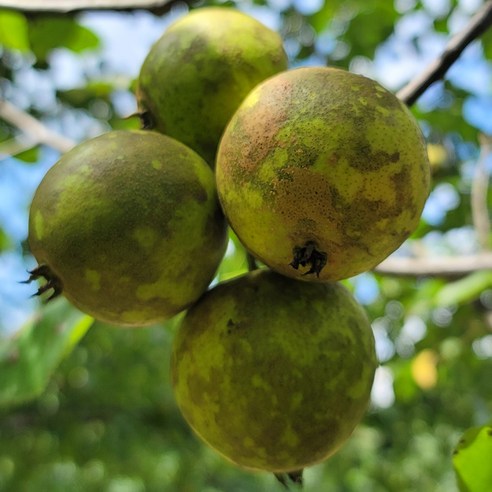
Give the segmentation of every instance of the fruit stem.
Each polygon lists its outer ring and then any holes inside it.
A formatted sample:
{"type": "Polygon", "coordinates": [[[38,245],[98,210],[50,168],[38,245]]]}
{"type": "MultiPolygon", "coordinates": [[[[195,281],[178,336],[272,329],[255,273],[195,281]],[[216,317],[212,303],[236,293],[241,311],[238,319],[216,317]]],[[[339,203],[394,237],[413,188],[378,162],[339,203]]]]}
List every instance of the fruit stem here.
{"type": "Polygon", "coordinates": [[[149,110],[146,110],[136,113],[140,120],[141,128],[143,130],[151,130],[155,128],[155,123],[152,115],[149,110]]]}
{"type": "Polygon", "coordinates": [[[315,242],[311,241],[307,241],[302,247],[296,246],[293,249],[293,259],[290,265],[297,270],[300,266],[305,267],[310,265],[310,269],[302,275],[316,274],[319,279],[319,275],[327,262],[327,253],[319,251],[315,242]]]}
{"type": "Polygon", "coordinates": [[[303,469],[287,473],[275,473],[274,475],[276,478],[287,490],[291,489],[292,484],[298,490],[302,489],[303,485],[303,469]]]}
{"type": "Polygon", "coordinates": [[[41,264],[32,270],[28,272],[30,275],[28,279],[19,283],[29,284],[33,281],[38,279],[42,277],[46,279],[46,283],[42,285],[38,288],[37,292],[32,295],[32,297],[39,296],[51,289],[53,289],[52,294],[47,298],[46,303],[54,299],[59,296],[62,292],[62,285],[61,281],[51,270],[47,265],[41,264]]]}

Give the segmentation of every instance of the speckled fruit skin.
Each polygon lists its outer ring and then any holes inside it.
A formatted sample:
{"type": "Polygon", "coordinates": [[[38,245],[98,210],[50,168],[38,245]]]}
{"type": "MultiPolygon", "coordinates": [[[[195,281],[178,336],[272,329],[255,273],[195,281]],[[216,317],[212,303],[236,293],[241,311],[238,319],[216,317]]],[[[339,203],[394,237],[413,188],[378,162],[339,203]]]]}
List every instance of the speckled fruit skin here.
{"type": "Polygon", "coordinates": [[[429,192],[430,174],[424,139],[416,121],[406,107],[392,94],[371,79],[338,69],[323,67],[308,67],[283,72],[262,83],[251,92],[228,124],[218,150],[216,172],[219,196],[226,216],[239,238],[251,253],[277,272],[291,277],[312,281],[334,281],[350,277],[373,268],[403,243],[416,227],[429,192]],[[326,264],[318,275],[309,272],[310,264],[292,267],[295,248],[303,248],[308,242],[326,255],[326,264]]]}
{"type": "Polygon", "coordinates": [[[279,35],[248,15],[230,8],[210,7],[195,10],[173,23],[151,49],[141,68],[137,93],[141,110],[149,111],[151,123],[155,125],[155,129],[182,141],[200,154],[213,166],[217,146],[221,135],[229,119],[251,89],[266,78],[287,68],[287,58],[279,35]]]}
{"type": "Polygon", "coordinates": [[[39,264],[46,264],[61,281],[64,295],[81,310],[99,319],[118,325],[147,325],[170,317],[188,307],[206,290],[225,251],[226,227],[217,199],[213,173],[203,159],[181,143],[156,132],[122,131],[109,132],[80,144],[64,155],[47,173],[38,187],[31,205],[29,221],[29,242],[31,250],[39,264]]]}
{"type": "Polygon", "coordinates": [[[301,283],[268,270],[253,272],[219,285],[206,293],[187,313],[176,336],[172,356],[172,380],[177,402],[186,420],[203,440],[229,460],[245,468],[279,472],[294,471],[321,461],[333,454],[348,438],[363,416],[367,406],[377,363],[371,327],[363,309],[340,283],[301,283]]]}

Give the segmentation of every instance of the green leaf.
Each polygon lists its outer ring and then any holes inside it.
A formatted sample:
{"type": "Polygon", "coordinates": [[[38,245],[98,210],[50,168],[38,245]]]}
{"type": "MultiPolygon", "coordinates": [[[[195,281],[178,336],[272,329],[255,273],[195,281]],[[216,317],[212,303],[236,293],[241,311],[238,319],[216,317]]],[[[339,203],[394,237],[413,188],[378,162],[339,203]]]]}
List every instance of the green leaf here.
{"type": "Polygon", "coordinates": [[[492,31],[490,30],[489,30],[483,34],[481,38],[481,42],[484,52],[486,58],[490,60],[492,59],[492,31]]]}
{"type": "Polygon", "coordinates": [[[479,297],[483,291],[492,286],[492,271],[481,271],[473,273],[462,279],[447,284],[436,293],[434,301],[437,306],[447,306],[467,303],[479,297]]]}
{"type": "Polygon", "coordinates": [[[374,0],[370,2],[353,2],[354,8],[359,11],[354,17],[341,37],[351,48],[351,54],[354,55],[364,56],[372,59],[379,45],[389,37],[393,32],[398,15],[391,2],[383,2],[378,0],[374,0]]]}
{"type": "Polygon", "coordinates": [[[35,146],[31,148],[23,151],[12,156],[26,163],[34,163],[38,162],[39,158],[39,146],[35,146]]]}
{"type": "Polygon", "coordinates": [[[15,49],[24,52],[29,51],[30,48],[29,43],[27,22],[23,14],[8,10],[0,10],[0,44],[10,49],[15,49]]]}
{"type": "Polygon", "coordinates": [[[324,30],[329,26],[334,17],[339,5],[335,5],[335,2],[324,2],[323,7],[319,11],[312,15],[308,19],[310,24],[314,29],[317,34],[321,33],[324,30]]]}
{"type": "Polygon", "coordinates": [[[115,88],[114,85],[106,82],[93,81],[89,83],[84,87],[76,88],[64,91],[57,91],[57,97],[64,102],[69,104],[74,107],[81,108],[86,108],[89,104],[91,102],[98,99],[102,99],[109,101],[112,94],[115,88]]]}
{"type": "Polygon", "coordinates": [[[11,239],[10,238],[4,230],[0,227],[0,252],[9,249],[12,245],[11,239]]]}
{"type": "Polygon", "coordinates": [[[8,407],[34,399],[42,393],[49,381],[52,374],[63,358],[67,356],[93,323],[94,319],[73,308],[65,299],[61,298],[42,308],[40,315],[25,325],[15,337],[0,342],[0,407],[8,407]]]}
{"type": "Polygon", "coordinates": [[[31,45],[34,53],[38,61],[45,61],[50,51],[56,48],[65,48],[78,53],[90,49],[98,48],[100,44],[99,39],[92,31],[76,22],[70,18],[44,18],[35,20],[31,23],[29,33],[31,45]]]}
{"type": "Polygon", "coordinates": [[[115,130],[128,130],[137,129],[135,130],[141,129],[141,123],[139,117],[136,115],[131,115],[131,116],[124,118],[115,117],[111,118],[108,122],[111,128],[115,130]]]}
{"type": "Polygon", "coordinates": [[[453,463],[459,486],[461,492],[480,492],[492,490],[492,425],[468,429],[463,435],[454,452],[453,463]]]}

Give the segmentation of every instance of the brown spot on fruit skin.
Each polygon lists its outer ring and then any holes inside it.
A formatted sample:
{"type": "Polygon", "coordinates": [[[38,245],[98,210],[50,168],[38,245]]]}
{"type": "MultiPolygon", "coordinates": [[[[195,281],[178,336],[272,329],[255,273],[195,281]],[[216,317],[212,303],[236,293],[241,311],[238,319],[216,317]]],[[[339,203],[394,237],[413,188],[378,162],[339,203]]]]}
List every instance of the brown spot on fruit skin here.
{"type": "Polygon", "coordinates": [[[392,94],[370,79],[341,70],[324,67],[294,69],[270,78],[252,91],[232,118],[223,135],[218,153],[216,172],[219,196],[224,211],[232,228],[249,251],[269,267],[285,275],[303,280],[330,281],[350,277],[374,267],[398,247],[417,226],[429,189],[430,177],[425,144],[418,125],[404,105],[392,94]],[[305,275],[311,267],[297,268],[291,253],[313,241],[328,259],[319,275],[305,275]]]}

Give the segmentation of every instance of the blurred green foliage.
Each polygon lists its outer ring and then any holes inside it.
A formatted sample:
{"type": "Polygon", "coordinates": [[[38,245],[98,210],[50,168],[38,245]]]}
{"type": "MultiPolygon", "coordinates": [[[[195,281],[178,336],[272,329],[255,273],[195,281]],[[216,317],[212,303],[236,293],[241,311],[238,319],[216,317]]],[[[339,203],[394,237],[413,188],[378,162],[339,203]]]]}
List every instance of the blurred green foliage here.
{"type": "MultiPolygon", "coordinates": [[[[184,422],[175,405],[169,382],[169,355],[179,316],[165,325],[133,330],[119,329],[96,322],[78,343],[91,321],[64,303],[40,308],[38,317],[12,338],[4,337],[0,344],[0,492],[77,491],[137,492],[146,491],[195,492],[271,492],[285,490],[270,474],[241,471],[200,443],[184,422]]],[[[490,271],[474,273],[461,279],[400,278],[369,273],[346,282],[363,301],[373,324],[381,366],[378,372],[372,406],[348,443],[332,459],[306,470],[304,491],[357,492],[455,491],[488,492],[490,476],[490,422],[492,418],[492,284],[490,271]]],[[[258,8],[275,15],[293,66],[305,64],[325,64],[351,69],[365,67],[376,78],[385,78],[376,64],[382,51],[395,43],[406,43],[404,52],[394,56],[426,56],[426,38],[449,37],[454,18],[470,16],[464,1],[439,2],[446,8],[436,11],[431,1],[325,1],[308,12],[302,2],[260,0],[253,2],[225,2],[243,8],[258,8]],[[421,18],[430,19],[429,31],[402,38],[402,28],[421,18]]],[[[37,94],[25,94],[25,73],[51,77],[52,54],[60,48],[78,54],[82,66],[88,53],[97,54],[104,44],[79,16],[26,16],[19,12],[0,10],[0,90],[42,121],[58,126],[74,138],[88,137],[97,129],[137,127],[138,120],[122,113],[116,95],[132,96],[135,79],[116,77],[101,62],[97,69],[83,71],[82,83],[69,87],[55,87],[40,101],[37,94]]],[[[450,77],[433,88],[433,97],[412,107],[434,149],[434,189],[430,201],[436,204],[438,215],[424,215],[420,226],[402,252],[438,256],[475,251],[470,195],[474,166],[479,153],[479,126],[463,116],[468,99],[484,95],[450,77]]],[[[230,245],[216,280],[228,279],[248,269],[245,252],[232,233],[230,245]]],[[[491,33],[475,44],[478,54],[473,63],[492,69],[491,33]]],[[[16,153],[18,166],[36,166],[45,154],[34,144],[16,153]]],[[[19,137],[19,129],[0,121],[0,150],[19,137]]],[[[0,252],[23,251],[0,222],[0,252]]],[[[199,5],[225,3],[209,1],[199,5]]]]}
{"type": "Polygon", "coordinates": [[[61,47],[76,52],[82,52],[89,49],[96,49],[99,45],[99,38],[90,30],[81,25],[69,17],[47,17],[45,18],[35,19],[30,23],[29,30],[29,39],[31,48],[38,62],[46,62],[49,54],[52,50],[61,47]]]}
{"type": "Polygon", "coordinates": [[[28,29],[27,22],[24,16],[20,13],[8,10],[0,10],[0,43],[6,48],[25,52],[29,50],[28,29]]]}
{"type": "Polygon", "coordinates": [[[72,349],[85,334],[93,322],[92,318],[73,309],[65,299],[59,299],[49,304],[12,338],[0,340],[0,407],[9,408],[16,405],[30,401],[39,396],[47,386],[50,378],[62,359],[70,353],[72,349]]]}

